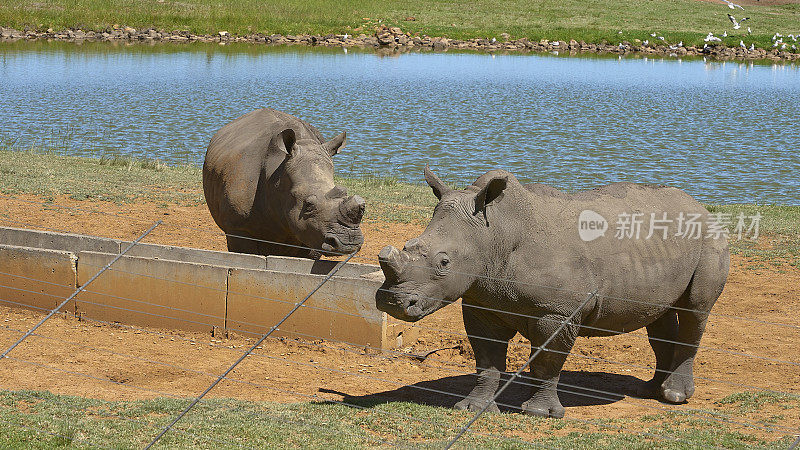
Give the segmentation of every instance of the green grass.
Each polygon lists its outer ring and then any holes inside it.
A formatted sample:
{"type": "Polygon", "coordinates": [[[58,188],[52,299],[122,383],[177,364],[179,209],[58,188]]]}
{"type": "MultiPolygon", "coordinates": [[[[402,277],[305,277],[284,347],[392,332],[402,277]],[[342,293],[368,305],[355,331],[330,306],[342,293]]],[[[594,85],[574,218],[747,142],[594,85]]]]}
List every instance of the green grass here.
{"type": "MultiPolygon", "coordinates": [[[[223,399],[200,402],[162,441],[162,448],[236,448],[242,446],[253,448],[353,448],[384,446],[395,444],[440,448],[473,413],[404,402],[355,401],[362,409],[334,403],[318,402],[284,404],[223,399]]],[[[161,398],[142,401],[106,401],[35,391],[0,391],[0,448],[88,448],[94,446],[118,448],[141,448],[173,417],[186,405],[187,400],[161,398]]],[[[538,442],[547,447],[576,448],[664,448],[673,449],[718,446],[741,448],[756,446],[770,448],[786,448],[791,441],[789,437],[771,436],[767,439],[749,433],[752,429],[738,428],[699,417],[666,413],[643,416],[638,419],[601,419],[584,422],[535,418],[517,414],[488,414],[473,426],[480,434],[468,434],[459,442],[463,448],[529,448],[518,439],[538,442]]]]}
{"type": "Polygon", "coordinates": [[[800,4],[748,6],[745,11],[730,10],[720,1],[674,0],[546,0],[532,1],[516,0],[505,2],[500,6],[495,1],[479,0],[469,2],[410,0],[402,2],[368,1],[285,0],[274,2],[247,0],[228,2],[205,0],[53,0],[37,2],[21,2],[14,0],[0,0],[0,25],[41,29],[74,27],[90,30],[106,29],[115,24],[167,30],[185,30],[200,34],[213,34],[223,30],[234,34],[265,33],[295,34],[360,33],[370,34],[376,25],[396,25],[409,32],[456,38],[499,37],[501,33],[508,33],[514,38],[576,40],[615,43],[624,40],[649,39],[652,32],[665,37],[668,42],[703,45],[702,39],[709,31],[720,34],[727,29],[729,36],[725,43],[736,47],[742,38],[748,46],[753,43],[760,47],[771,47],[771,35],[777,32],[785,34],[800,32],[800,4]],[[746,24],[752,28],[754,34],[749,37],[744,29],[733,31],[726,13],[751,18],[746,24]]]}
{"type": "MultiPolygon", "coordinates": [[[[124,203],[143,201],[161,204],[178,204],[184,206],[203,204],[201,167],[193,165],[168,165],[156,160],[107,155],[96,158],[65,156],[55,152],[36,149],[15,150],[0,143],[0,193],[9,195],[32,194],[51,201],[57,196],[66,195],[77,200],[100,200],[124,203]]],[[[711,212],[728,214],[733,223],[727,227],[732,230],[739,212],[751,217],[757,212],[762,215],[759,233],[768,239],[758,243],[748,239],[730,238],[731,252],[749,258],[751,268],[788,264],[800,268],[800,206],[764,205],[705,205],[711,212]]],[[[346,187],[349,192],[364,197],[368,205],[364,221],[382,223],[411,223],[424,226],[429,222],[436,199],[427,185],[406,183],[390,177],[366,176],[359,178],[336,177],[336,182],[346,187]]]]}

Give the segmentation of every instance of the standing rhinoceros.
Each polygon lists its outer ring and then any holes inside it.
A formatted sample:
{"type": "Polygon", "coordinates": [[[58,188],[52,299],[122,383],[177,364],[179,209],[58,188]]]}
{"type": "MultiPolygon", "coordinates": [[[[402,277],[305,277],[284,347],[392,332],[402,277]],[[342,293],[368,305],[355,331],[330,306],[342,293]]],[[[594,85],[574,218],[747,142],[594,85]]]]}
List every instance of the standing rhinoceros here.
{"type": "Polygon", "coordinates": [[[345,143],[345,132],[325,143],[321,134],[311,125],[289,114],[267,108],[251,112],[224,126],[211,138],[203,168],[203,182],[205,198],[213,219],[226,234],[228,250],[232,252],[306,257],[316,259],[326,252],[347,253],[360,249],[363,239],[360,224],[365,208],[365,201],[359,196],[348,196],[345,188],[334,185],[334,170],[332,158],[345,143]]]}
{"type": "MultiPolygon", "coordinates": [[[[554,338],[532,363],[533,388],[531,397],[521,405],[524,413],[562,418],[564,411],[556,392],[561,368],[577,336],[604,336],[646,328],[656,359],[656,373],[646,388],[669,402],[683,402],[694,394],[693,363],[709,311],[723,290],[730,264],[726,236],[719,232],[719,223],[696,201],[679,189],[626,183],[618,183],[570,195],[541,184],[522,186],[512,174],[499,170],[489,171],[464,190],[451,190],[426,167],[425,178],[439,200],[430,223],[420,237],[408,241],[401,252],[390,246],[380,252],[379,259],[386,281],[376,295],[377,308],[401,320],[415,321],[462,297],[464,325],[475,355],[479,381],[468,397],[456,404],[456,408],[478,410],[492,399],[506,365],[507,342],[518,332],[539,347],[587,299],[592,298],[554,338]],[[607,232],[609,223],[618,225],[616,233],[607,232]]],[[[496,412],[497,404],[488,407],[496,412]]]]}

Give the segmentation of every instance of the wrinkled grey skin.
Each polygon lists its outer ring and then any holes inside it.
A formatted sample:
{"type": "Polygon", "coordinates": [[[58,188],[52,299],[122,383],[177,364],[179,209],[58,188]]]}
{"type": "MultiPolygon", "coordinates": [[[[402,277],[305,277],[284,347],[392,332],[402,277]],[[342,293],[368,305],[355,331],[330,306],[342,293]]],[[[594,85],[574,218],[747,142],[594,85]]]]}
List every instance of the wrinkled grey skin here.
{"type": "MultiPolygon", "coordinates": [[[[499,385],[500,373],[506,370],[507,343],[518,331],[535,346],[542,345],[594,290],[597,294],[555,338],[532,362],[533,387],[530,398],[521,405],[524,413],[561,418],[565,413],[556,393],[561,368],[577,336],[605,336],[646,327],[657,362],[656,374],[646,385],[647,392],[670,402],[683,402],[694,394],[693,363],[709,311],[724,288],[729,266],[727,238],[706,237],[706,225],[711,215],[698,203],[680,189],[623,183],[618,183],[570,195],[541,184],[522,186],[510,172],[491,170],[464,190],[451,190],[426,168],[426,179],[440,201],[434,210],[433,218],[422,235],[407,242],[401,252],[390,246],[381,250],[379,258],[386,281],[376,295],[376,307],[401,320],[415,321],[462,297],[464,325],[476,357],[478,382],[467,398],[455,405],[459,409],[479,410],[491,400],[499,385]],[[674,225],[666,239],[658,232],[647,240],[650,212],[676,219],[680,212],[701,214],[703,236],[698,239],[673,236],[678,226],[674,225]],[[587,208],[601,214],[610,223],[606,235],[585,243],[578,234],[578,215],[587,208]],[[616,239],[615,232],[618,214],[639,211],[647,215],[640,239],[616,239]],[[670,309],[674,306],[698,311],[670,309]],[[664,341],[678,341],[686,346],[664,341]]],[[[498,411],[496,404],[489,404],[490,410],[498,411]]]]}
{"type": "Polygon", "coordinates": [[[360,249],[363,239],[360,224],[365,208],[365,201],[359,196],[348,196],[345,188],[334,185],[334,170],[332,158],[345,143],[345,132],[326,143],[321,134],[311,125],[291,115],[271,109],[261,109],[249,113],[224,126],[212,137],[203,166],[203,182],[205,197],[213,219],[227,235],[228,250],[232,252],[303,257],[315,259],[330,253],[349,253],[360,249]],[[281,245],[258,241],[260,240],[289,244],[281,245]]]}

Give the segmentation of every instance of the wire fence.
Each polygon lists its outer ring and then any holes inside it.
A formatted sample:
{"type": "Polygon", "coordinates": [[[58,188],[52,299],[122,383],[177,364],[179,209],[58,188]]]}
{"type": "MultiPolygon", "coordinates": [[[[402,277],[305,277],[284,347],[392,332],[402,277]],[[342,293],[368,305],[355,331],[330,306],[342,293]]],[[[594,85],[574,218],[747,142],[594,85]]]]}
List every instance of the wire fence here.
{"type": "MultiPolygon", "coordinates": [[[[452,433],[442,444],[449,449],[466,435],[523,445],[550,448],[561,446],[546,439],[529,437],[524,433],[492,432],[496,428],[475,425],[492,404],[511,411],[521,411],[521,405],[499,399],[509,387],[537,389],[551,380],[523,373],[543,354],[558,354],[593,362],[671,375],[673,371],[651,366],[561,350],[550,345],[566,327],[613,335],[623,331],[584,324],[574,319],[595,299],[653,306],[665,306],[639,298],[623,298],[602,293],[599,287],[587,282],[591,293],[554,286],[539,285],[483,274],[463,274],[511,285],[520,284],[584,298],[575,302],[574,308],[558,318],[510,311],[459,301],[460,309],[470,308],[520,320],[552,323],[556,329],[540,343],[511,342],[433,325],[414,325],[422,332],[432,335],[437,333],[462,342],[471,339],[507,344],[511,348],[530,349],[531,353],[513,373],[501,373],[499,379],[505,381],[478,410],[463,423],[448,422],[362,405],[345,397],[340,400],[251,380],[241,372],[233,373],[245,361],[259,360],[294,366],[299,375],[312,370],[351,380],[363,380],[415,391],[419,400],[432,394],[457,400],[471,399],[469,393],[394,380],[390,377],[349,370],[346,363],[336,367],[314,361],[306,362],[261,351],[263,342],[280,345],[287,335],[319,351],[338,350],[350,355],[391,362],[400,359],[451,376],[475,376],[474,368],[464,363],[424,358],[413,352],[400,349],[388,349],[280,328],[300,308],[340,316],[359,316],[334,306],[337,299],[356,300],[340,293],[317,292],[350,261],[377,263],[376,258],[354,254],[342,255],[335,267],[300,301],[262,296],[222,289],[229,295],[244,295],[262,302],[284,304],[290,311],[268,328],[256,322],[234,321],[239,325],[267,328],[264,334],[237,328],[238,333],[251,336],[254,341],[247,349],[222,348],[236,357],[224,371],[216,373],[157,358],[137,356],[122,348],[109,349],[42,333],[43,325],[81,293],[126,300],[128,308],[80,299],[81,303],[89,304],[99,309],[113,309],[157,317],[177,324],[181,322],[212,327],[215,319],[231,320],[224,316],[181,309],[141,299],[115,295],[92,289],[91,283],[105,273],[123,273],[147,283],[147,279],[210,290],[221,289],[166,276],[157,276],[122,269],[114,265],[156,228],[195,229],[163,220],[157,222],[130,243],[106,265],[94,267],[96,274],[51,309],[38,308],[45,315],[28,330],[0,325],[0,331],[18,337],[0,356],[6,360],[58,374],[80,377],[158,396],[187,401],[184,407],[160,421],[144,420],[111,414],[107,418],[123,420],[142,428],[144,435],[152,436],[145,448],[153,446],[172,431],[191,438],[224,445],[249,448],[253,446],[232,436],[227,439],[204,435],[180,426],[182,419],[198,405],[220,408],[220,403],[203,398],[221,383],[235,384],[319,402],[327,402],[399,420],[425,424],[452,433]],[[42,362],[39,355],[26,353],[24,343],[32,339],[132,361],[137,364],[166,367],[212,380],[205,389],[187,399],[185,395],[114,380],[80,370],[77,366],[42,362]],[[332,305],[324,307],[305,304],[312,297],[329,301],[317,302],[332,305]],[[192,312],[192,320],[177,315],[192,312]],[[271,336],[279,330],[283,337],[271,336]]],[[[584,399],[587,403],[628,405],[638,409],[671,414],[715,424],[757,431],[763,435],[788,437],[792,449],[800,442],[797,426],[770,419],[736,415],[729,412],[694,409],[685,405],[667,405],[630,395],[630,390],[601,389],[562,381],[555,388],[558,393],[584,399]]],[[[778,365],[795,372],[800,364],[795,354],[774,355],[760,354],[758,350],[739,350],[744,342],[730,342],[732,348],[688,343],[678,340],[632,334],[633,338],[722,354],[737,366],[778,365]]],[[[568,416],[561,420],[575,426],[602,429],[609,433],[627,433],[654,443],[668,441],[703,447],[715,445],[668,429],[666,433],[645,429],[634,429],[608,421],[568,416]]],[[[664,311],[694,313],[709,320],[741,322],[750,326],[765,326],[792,332],[800,327],[790,321],[775,321],[668,305],[664,311]]],[[[787,399],[800,399],[800,393],[793,391],[794,386],[735,381],[705,376],[695,376],[698,381],[777,395],[787,399]]],[[[79,319],[105,327],[120,327],[155,336],[192,342],[192,339],[144,327],[110,321],[82,313],[79,319]]],[[[324,425],[274,416],[263,410],[252,413],[257,417],[323,434],[331,431],[324,425]]],[[[153,223],[126,215],[42,202],[54,207],[86,214],[103,214],[131,222],[153,223]]],[[[409,443],[374,434],[344,430],[357,439],[365,438],[373,445],[405,445],[409,443]]],[[[45,279],[8,272],[0,268],[0,277],[44,284],[58,285],[45,279]]],[[[75,436],[60,436],[37,426],[2,420],[6,425],[72,440],[75,436]]],[[[51,295],[39,290],[26,289],[0,282],[0,290],[41,295],[51,295]]],[[[0,298],[0,304],[31,309],[37,308],[6,298],[0,298]]],[[[43,229],[35,224],[0,217],[0,222],[43,229]]],[[[212,234],[254,240],[274,245],[285,244],[244,236],[228,235],[210,230],[212,234]]],[[[359,285],[359,280],[337,277],[337,283],[359,285]]],[[[238,406],[222,406],[228,414],[236,413],[238,406]]],[[[42,401],[59,401],[33,393],[42,401]]],[[[91,446],[99,446],[90,440],[76,438],[91,446]]],[[[31,200],[11,198],[17,201],[37,203],[31,200]]],[[[322,250],[301,246],[292,246],[310,250],[322,250]]],[[[437,302],[441,299],[420,296],[437,302]]]]}

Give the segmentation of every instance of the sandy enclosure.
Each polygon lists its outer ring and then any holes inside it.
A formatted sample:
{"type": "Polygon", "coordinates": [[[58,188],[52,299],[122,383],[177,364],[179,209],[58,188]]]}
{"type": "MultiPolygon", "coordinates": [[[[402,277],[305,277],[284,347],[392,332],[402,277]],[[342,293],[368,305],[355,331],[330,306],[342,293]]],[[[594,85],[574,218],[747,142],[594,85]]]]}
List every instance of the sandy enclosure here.
{"type": "MultiPolygon", "coordinates": [[[[761,269],[747,268],[747,259],[734,255],[727,285],[713,311],[695,367],[697,392],[687,405],[667,405],[651,399],[634,398],[638,387],[651,377],[654,358],[643,330],[615,337],[579,338],[563,370],[561,397],[570,418],[636,417],[659,412],[719,408],[715,402],[731,393],[760,388],[800,394],[800,316],[796,313],[800,305],[800,270],[789,266],[761,269]]],[[[393,401],[406,400],[450,407],[472,388],[474,361],[465,336],[458,303],[421,320],[420,338],[412,344],[384,353],[339,342],[270,339],[234,371],[231,381],[223,381],[209,396],[287,402],[321,399],[348,401],[371,398],[393,401]],[[409,356],[445,347],[422,362],[409,356]]],[[[254,336],[227,336],[137,328],[59,315],[11,353],[12,358],[0,366],[0,389],[34,389],[106,399],[137,399],[164,396],[191,396],[199,394],[250,345],[254,336]]],[[[160,218],[164,223],[145,241],[166,244],[225,250],[224,239],[212,221],[205,206],[185,207],[140,203],[123,205],[100,202],[77,202],[65,197],[55,199],[55,204],[75,206],[104,213],[100,214],[42,205],[37,197],[19,197],[31,203],[2,199],[0,204],[8,219],[0,219],[0,225],[57,230],[131,240],[160,218]]],[[[399,245],[422,232],[422,226],[370,222],[362,225],[367,243],[358,262],[376,263],[376,255],[385,244],[399,245]]],[[[1,306],[0,313],[0,346],[6,347],[40,319],[41,313],[1,306]]],[[[517,335],[509,353],[509,370],[517,369],[530,353],[526,341],[517,335]]],[[[525,398],[523,386],[506,392],[500,402],[518,407],[525,398]]],[[[800,427],[798,409],[785,410],[782,426],[800,427]]]]}

